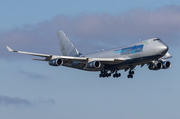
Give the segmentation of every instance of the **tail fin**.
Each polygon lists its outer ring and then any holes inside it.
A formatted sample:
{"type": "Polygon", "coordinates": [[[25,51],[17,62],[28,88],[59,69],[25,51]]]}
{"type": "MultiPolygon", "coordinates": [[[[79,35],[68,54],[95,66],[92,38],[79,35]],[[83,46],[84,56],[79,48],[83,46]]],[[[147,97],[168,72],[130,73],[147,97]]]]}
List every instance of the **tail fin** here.
{"type": "Polygon", "coordinates": [[[58,37],[59,43],[61,50],[62,55],[67,56],[79,56],[79,52],[78,51],[66,36],[64,32],[62,31],[57,31],[57,35],[58,37]]]}

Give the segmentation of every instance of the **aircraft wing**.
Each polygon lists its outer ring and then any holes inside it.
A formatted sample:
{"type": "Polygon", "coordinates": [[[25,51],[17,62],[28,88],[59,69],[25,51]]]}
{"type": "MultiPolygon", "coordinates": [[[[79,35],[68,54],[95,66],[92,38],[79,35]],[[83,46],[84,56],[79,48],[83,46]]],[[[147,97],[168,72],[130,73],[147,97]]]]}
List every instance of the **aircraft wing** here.
{"type": "Polygon", "coordinates": [[[172,58],[172,57],[168,52],[160,59],[165,59],[172,58]]]}
{"type": "Polygon", "coordinates": [[[83,57],[78,57],[64,56],[51,55],[47,54],[42,54],[36,53],[26,52],[22,51],[12,50],[10,47],[6,46],[9,51],[11,52],[15,52],[23,54],[31,55],[35,56],[44,57],[47,59],[33,59],[33,60],[48,61],[49,61],[55,58],[67,59],[72,60],[81,61],[85,61],[88,59],[83,57]]]}
{"type": "Polygon", "coordinates": [[[99,61],[106,64],[111,64],[124,62],[126,59],[124,58],[94,58],[80,57],[64,56],[53,55],[45,54],[34,53],[21,51],[13,50],[9,47],[7,46],[5,47],[11,52],[15,52],[23,54],[32,55],[34,56],[45,57],[45,59],[32,59],[34,60],[45,61],[49,61],[56,58],[59,58],[67,60],[78,61],[87,63],[88,62],[95,61],[99,61]]]}
{"type": "Polygon", "coordinates": [[[21,51],[13,50],[8,46],[5,47],[11,52],[15,52],[25,54],[37,56],[44,57],[50,57],[51,55],[44,54],[34,53],[21,51]]]}

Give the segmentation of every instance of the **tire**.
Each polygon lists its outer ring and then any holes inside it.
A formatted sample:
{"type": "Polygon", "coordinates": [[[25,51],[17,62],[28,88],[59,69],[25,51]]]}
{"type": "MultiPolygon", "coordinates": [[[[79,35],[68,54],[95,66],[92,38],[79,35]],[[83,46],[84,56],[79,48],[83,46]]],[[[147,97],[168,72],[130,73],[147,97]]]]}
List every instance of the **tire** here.
{"type": "Polygon", "coordinates": [[[131,74],[134,74],[136,72],[132,71],[131,74]]]}

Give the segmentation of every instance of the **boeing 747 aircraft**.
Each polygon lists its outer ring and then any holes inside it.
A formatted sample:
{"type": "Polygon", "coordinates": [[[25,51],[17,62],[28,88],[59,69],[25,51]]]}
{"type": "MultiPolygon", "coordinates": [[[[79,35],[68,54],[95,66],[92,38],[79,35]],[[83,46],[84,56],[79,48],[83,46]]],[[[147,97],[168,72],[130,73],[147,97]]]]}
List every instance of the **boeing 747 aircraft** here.
{"type": "Polygon", "coordinates": [[[49,65],[54,66],[64,66],[83,70],[90,71],[100,71],[99,77],[108,77],[112,75],[113,75],[114,79],[121,76],[121,74],[117,72],[120,70],[129,71],[128,78],[133,78],[134,72],[134,68],[139,64],[142,68],[146,63],[150,70],[154,70],[167,69],[172,66],[171,65],[170,61],[168,61],[164,60],[172,57],[168,52],[169,47],[158,38],[153,38],[138,42],[131,45],[125,47],[115,48],[110,50],[106,50],[94,53],[84,54],[80,53],[74,46],[66,36],[63,31],[58,31],[57,33],[60,47],[63,56],[55,55],[43,54],[35,53],[20,51],[12,50],[10,47],[6,46],[9,51],[14,52],[20,53],[37,56],[44,57],[44,59],[35,59],[33,60],[45,61],[49,62],[49,65]]]}

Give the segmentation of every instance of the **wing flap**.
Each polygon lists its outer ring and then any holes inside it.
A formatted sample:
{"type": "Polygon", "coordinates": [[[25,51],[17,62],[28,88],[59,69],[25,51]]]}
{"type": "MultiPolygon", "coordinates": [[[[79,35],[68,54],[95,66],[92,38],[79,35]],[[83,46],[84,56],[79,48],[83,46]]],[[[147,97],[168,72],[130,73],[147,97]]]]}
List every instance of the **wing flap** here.
{"type": "Polygon", "coordinates": [[[104,61],[125,61],[125,58],[88,58],[91,59],[93,62],[94,60],[101,61],[103,62],[104,61]]]}
{"type": "Polygon", "coordinates": [[[127,60],[124,58],[89,58],[89,62],[92,61],[99,61],[104,64],[111,64],[109,65],[114,64],[118,64],[123,62],[127,60]]]}
{"type": "Polygon", "coordinates": [[[52,58],[52,59],[57,58],[65,59],[79,61],[85,61],[89,58],[83,57],[78,57],[64,56],[58,56],[54,55],[52,58]]]}

